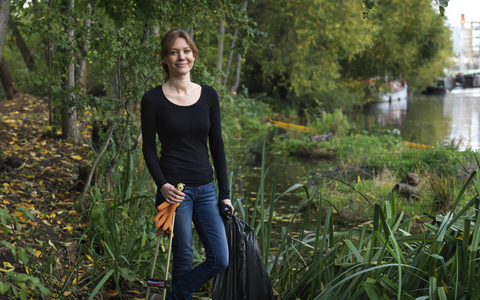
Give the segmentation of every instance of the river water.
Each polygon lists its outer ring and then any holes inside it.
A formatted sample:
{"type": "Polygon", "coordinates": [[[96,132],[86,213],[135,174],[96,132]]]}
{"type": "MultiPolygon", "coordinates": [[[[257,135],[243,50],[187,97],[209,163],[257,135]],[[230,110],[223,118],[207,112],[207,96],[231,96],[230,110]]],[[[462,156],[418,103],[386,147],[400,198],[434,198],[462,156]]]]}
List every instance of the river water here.
{"type": "Polygon", "coordinates": [[[457,87],[445,95],[439,96],[416,95],[406,100],[371,104],[366,106],[362,112],[354,116],[355,121],[368,127],[377,124],[390,129],[396,128],[401,130],[403,138],[408,141],[431,145],[438,144],[455,144],[462,150],[468,147],[475,149],[480,148],[480,88],[465,89],[457,87]]]}
{"type": "MultiPolygon", "coordinates": [[[[404,140],[431,145],[452,143],[463,149],[470,147],[474,149],[480,148],[480,89],[469,89],[457,88],[442,96],[415,95],[407,100],[369,104],[363,110],[350,117],[351,121],[356,123],[357,128],[367,129],[375,126],[388,129],[399,129],[404,140]]],[[[308,179],[313,174],[326,171],[334,173],[336,166],[331,162],[296,158],[292,157],[279,159],[267,153],[265,160],[265,168],[271,166],[265,179],[265,190],[266,208],[270,199],[276,168],[278,167],[278,178],[276,188],[276,197],[296,183],[302,182],[308,185],[308,179]]],[[[230,170],[238,174],[236,193],[236,198],[246,199],[255,202],[260,184],[262,139],[260,136],[253,144],[251,138],[235,142],[234,151],[227,149],[230,153],[229,162],[230,170]]],[[[274,234],[277,238],[282,226],[287,226],[297,208],[306,198],[302,188],[300,188],[280,198],[275,205],[274,216],[274,234]]],[[[294,224],[293,231],[298,231],[302,226],[302,221],[308,216],[303,212],[294,224]]],[[[316,224],[315,215],[310,218],[311,223],[307,230],[315,230],[316,224]]]]}

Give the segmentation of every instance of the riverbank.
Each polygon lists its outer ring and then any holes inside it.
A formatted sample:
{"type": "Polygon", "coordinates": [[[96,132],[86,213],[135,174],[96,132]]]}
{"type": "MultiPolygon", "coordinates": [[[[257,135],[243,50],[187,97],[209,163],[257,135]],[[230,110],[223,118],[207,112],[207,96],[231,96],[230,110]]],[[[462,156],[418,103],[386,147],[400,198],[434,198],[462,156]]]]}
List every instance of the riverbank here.
{"type": "MultiPolygon", "coordinates": [[[[356,243],[356,236],[364,230],[369,233],[382,220],[376,215],[387,199],[395,212],[390,221],[401,222],[411,234],[422,233],[428,228],[424,225],[437,211],[444,215],[451,210],[455,212],[465,207],[476,191],[470,184],[465,190],[461,190],[470,168],[475,168],[473,151],[459,151],[449,147],[437,146],[433,149],[410,147],[395,132],[376,130],[349,134],[320,142],[311,142],[309,135],[273,131],[271,125],[261,124],[262,128],[270,128],[237,143],[231,133],[226,147],[232,179],[232,194],[237,203],[236,213],[256,230],[261,250],[278,299],[291,299],[296,292],[309,294],[308,279],[317,277],[306,269],[319,264],[315,257],[319,249],[334,250],[337,244],[348,248],[347,239],[356,243]],[[419,175],[418,195],[403,198],[389,193],[410,171],[419,175]],[[302,146],[334,154],[334,159],[291,158],[291,149],[302,146]],[[452,200],[460,191],[462,196],[456,206],[452,200]],[[301,281],[300,285],[292,286],[293,279],[301,281]],[[263,148],[265,134],[270,142],[263,148]],[[305,261],[305,265],[299,266],[299,261],[305,261]]],[[[89,206],[85,211],[77,209],[74,202],[80,192],[77,188],[82,180],[79,165],[90,163],[93,151],[85,145],[76,146],[59,140],[48,126],[46,117],[47,101],[28,95],[20,96],[14,100],[0,104],[2,148],[0,156],[2,163],[2,188],[0,214],[3,229],[1,257],[5,263],[0,268],[2,297],[28,299],[27,290],[46,299],[99,299],[142,298],[143,285],[151,266],[156,242],[155,230],[150,222],[154,188],[138,148],[132,146],[118,161],[118,167],[112,170],[110,187],[100,180],[107,167],[98,170],[98,179],[88,195],[89,206]]],[[[207,285],[195,294],[195,300],[211,296],[211,286],[207,285]]],[[[203,249],[199,243],[195,243],[195,265],[202,261],[203,249]]],[[[166,258],[162,251],[159,258],[158,277],[166,258]]],[[[83,124],[85,137],[90,135],[88,124],[83,124]]],[[[339,259],[336,251],[328,259],[339,259]]],[[[360,241],[359,248],[371,246],[360,241]]]]}
{"type": "MultiPolygon", "coordinates": [[[[292,177],[296,177],[298,181],[309,186],[312,192],[317,189],[322,192],[324,197],[334,206],[340,226],[347,228],[369,221],[374,213],[368,202],[375,204],[384,201],[397,185],[402,182],[409,173],[417,174],[419,179],[417,186],[410,190],[400,189],[399,194],[398,209],[410,217],[423,215],[423,212],[434,213],[444,213],[449,210],[456,194],[464,183],[470,173],[477,168],[474,150],[468,149],[461,151],[450,145],[438,145],[434,146],[405,142],[398,131],[372,129],[325,141],[313,142],[311,134],[291,133],[284,131],[274,137],[268,147],[270,155],[293,166],[286,167],[280,162],[282,172],[289,173],[296,176],[286,176],[283,180],[290,183],[283,186],[284,190],[293,183],[292,177]],[[301,152],[301,158],[291,158],[297,154],[301,152]],[[321,153],[320,157],[314,154],[321,153]]],[[[291,208],[299,201],[291,200],[283,203],[291,208]]],[[[468,190],[466,202],[473,190],[468,190]]],[[[297,198],[303,196],[298,193],[297,198]]]]}

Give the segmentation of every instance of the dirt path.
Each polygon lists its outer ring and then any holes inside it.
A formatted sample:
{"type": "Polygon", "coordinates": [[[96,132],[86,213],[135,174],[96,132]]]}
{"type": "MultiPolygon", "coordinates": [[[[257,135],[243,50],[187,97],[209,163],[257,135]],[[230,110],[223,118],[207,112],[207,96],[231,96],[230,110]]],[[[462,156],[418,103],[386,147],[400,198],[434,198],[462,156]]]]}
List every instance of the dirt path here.
{"type": "MultiPolygon", "coordinates": [[[[6,225],[0,224],[3,231],[0,235],[1,239],[19,247],[30,247],[39,255],[41,250],[54,251],[57,246],[71,237],[71,231],[83,225],[73,223],[73,218],[77,213],[73,208],[73,203],[79,192],[78,170],[80,165],[85,165],[90,161],[86,159],[89,149],[88,144],[74,145],[60,139],[58,135],[52,135],[51,129],[48,125],[48,105],[46,101],[27,94],[17,94],[13,100],[0,102],[0,209],[6,209],[11,220],[6,225]],[[22,208],[29,212],[30,216],[22,208]]],[[[25,273],[25,267],[17,262],[8,248],[4,244],[0,244],[0,267],[4,272],[13,268],[16,272],[25,273]]],[[[85,130],[82,135],[89,135],[85,130]]]]}

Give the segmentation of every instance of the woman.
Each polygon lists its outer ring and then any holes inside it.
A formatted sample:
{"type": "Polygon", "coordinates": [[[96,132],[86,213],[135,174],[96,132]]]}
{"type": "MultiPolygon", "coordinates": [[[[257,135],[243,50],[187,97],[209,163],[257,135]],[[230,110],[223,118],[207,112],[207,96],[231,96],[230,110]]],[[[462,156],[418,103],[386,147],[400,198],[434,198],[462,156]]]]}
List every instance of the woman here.
{"type": "Polygon", "coordinates": [[[213,171],[209,161],[207,139],[218,180],[219,200],[231,206],[229,195],[228,180],[224,147],[221,130],[220,109],[218,95],[212,87],[191,82],[190,73],[199,52],[193,41],[185,31],[176,28],[168,32],[161,41],[161,56],[166,79],[164,84],[148,91],[142,98],[141,115],[143,142],[143,151],[146,164],[158,188],[156,202],[156,207],[165,201],[171,204],[181,203],[177,208],[174,228],[173,253],[172,289],[167,295],[167,299],[192,299],[193,293],[228,266],[228,249],[223,222],[219,212],[218,203],[213,178],[213,171]],[[192,221],[205,249],[207,259],[192,270],[193,253],[192,243],[192,221]],[[157,157],[155,139],[157,133],[161,144],[161,159],[157,157]],[[186,185],[184,193],[175,189],[176,184],[181,182],[186,185]]]}

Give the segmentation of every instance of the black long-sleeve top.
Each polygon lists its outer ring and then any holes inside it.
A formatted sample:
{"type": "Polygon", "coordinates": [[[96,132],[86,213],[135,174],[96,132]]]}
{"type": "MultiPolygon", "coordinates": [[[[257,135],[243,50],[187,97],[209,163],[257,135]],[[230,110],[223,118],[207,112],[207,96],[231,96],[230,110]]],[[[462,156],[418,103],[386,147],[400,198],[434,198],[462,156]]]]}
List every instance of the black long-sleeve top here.
{"type": "Polygon", "coordinates": [[[209,86],[203,84],[199,100],[193,104],[188,106],[177,105],[168,100],[164,94],[161,86],[152,89],[143,96],[141,106],[141,116],[143,143],[143,152],[146,165],[158,188],[162,187],[167,182],[173,185],[180,182],[184,183],[188,186],[199,186],[207,184],[213,180],[213,172],[209,159],[207,143],[208,139],[214,166],[217,174],[219,193],[219,200],[230,199],[224,145],[222,135],[219,99],[216,90],[209,86]],[[158,158],[156,148],[156,134],[158,134],[161,145],[160,159],[158,158]]]}

